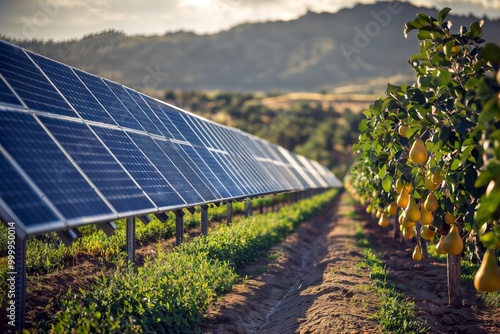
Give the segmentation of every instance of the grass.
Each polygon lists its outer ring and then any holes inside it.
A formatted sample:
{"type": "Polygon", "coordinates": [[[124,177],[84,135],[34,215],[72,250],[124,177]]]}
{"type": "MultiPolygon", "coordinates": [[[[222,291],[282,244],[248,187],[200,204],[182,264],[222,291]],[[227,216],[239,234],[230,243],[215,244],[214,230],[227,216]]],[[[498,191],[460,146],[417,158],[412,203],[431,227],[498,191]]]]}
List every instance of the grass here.
{"type": "Polygon", "coordinates": [[[415,308],[414,303],[403,294],[395,289],[395,286],[388,279],[388,270],[385,264],[378,255],[373,252],[367,237],[363,232],[362,227],[358,224],[356,234],[358,245],[364,249],[364,261],[358,265],[361,267],[367,267],[371,270],[369,276],[374,282],[374,289],[379,297],[380,309],[374,316],[378,321],[383,333],[406,334],[412,333],[416,334],[421,333],[426,333],[428,329],[425,322],[415,316],[415,308]]]}

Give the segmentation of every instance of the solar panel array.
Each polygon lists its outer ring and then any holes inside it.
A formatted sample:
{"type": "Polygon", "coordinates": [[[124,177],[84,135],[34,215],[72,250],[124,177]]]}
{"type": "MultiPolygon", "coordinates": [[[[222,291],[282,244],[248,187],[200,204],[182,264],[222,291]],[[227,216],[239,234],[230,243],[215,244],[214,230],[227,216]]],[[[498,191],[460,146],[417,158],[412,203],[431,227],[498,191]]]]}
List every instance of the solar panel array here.
{"type": "Polygon", "coordinates": [[[119,218],[137,216],[204,204],[282,192],[337,187],[341,185],[338,179],[329,171],[317,163],[239,130],[214,123],[116,83],[57,62],[0,40],[0,217],[4,222],[15,221],[26,235],[70,228],[86,224],[112,221],[119,218]]]}

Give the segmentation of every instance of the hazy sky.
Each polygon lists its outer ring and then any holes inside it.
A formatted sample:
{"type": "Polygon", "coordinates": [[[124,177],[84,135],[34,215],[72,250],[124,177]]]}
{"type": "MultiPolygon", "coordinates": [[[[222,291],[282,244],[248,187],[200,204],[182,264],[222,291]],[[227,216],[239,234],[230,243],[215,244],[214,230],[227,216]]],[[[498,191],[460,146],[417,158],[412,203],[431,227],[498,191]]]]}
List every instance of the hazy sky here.
{"type": "MultiPolygon", "coordinates": [[[[293,19],[305,13],[308,9],[319,12],[335,12],[344,7],[351,7],[358,3],[373,3],[373,0],[0,0],[0,33],[20,38],[52,38],[58,40],[79,37],[89,33],[111,28],[122,30],[129,34],[163,34],[169,31],[187,30],[202,33],[211,33],[226,29],[243,22],[293,19]]],[[[500,17],[500,0],[407,0],[417,5],[442,7],[447,6],[453,8],[453,13],[458,14],[473,13],[480,16],[500,17]]]]}

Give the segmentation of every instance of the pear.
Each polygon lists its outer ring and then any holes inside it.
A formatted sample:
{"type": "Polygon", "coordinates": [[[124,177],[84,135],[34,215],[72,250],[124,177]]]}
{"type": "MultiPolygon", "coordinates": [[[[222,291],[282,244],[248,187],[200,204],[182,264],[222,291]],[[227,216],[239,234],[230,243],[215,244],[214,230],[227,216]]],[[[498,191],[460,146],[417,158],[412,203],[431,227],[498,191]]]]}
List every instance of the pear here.
{"type": "Polygon", "coordinates": [[[384,213],[382,213],[379,219],[378,224],[379,225],[382,227],[387,227],[389,225],[389,221],[387,215],[384,213]]]}
{"type": "Polygon", "coordinates": [[[413,260],[417,261],[421,261],[423,257],[421,249],[419,245],[416,245],[412,254],[412,256],[413,260]]]}
{"type": "Polygon", "coordinates": [[[411,146],[409,157],[411,161],[417,164],[423,164],[427,161],[428,155],[428,153],[423,142],[420,138],[417,138],[413,143],[412,148],[411,146]]]}
{"type": "Polygon", "coordinates": [[[463,242],[459,234],[458,226],[454,225],[453,225],[450,230],[449,232],[443,240],[442,243],[442,249],[446,251],[448,253],[452,255],[457,255],[461,253],[463,249],[463,242]]]}
{"type": "Polygon", "coordinates": [[[401,208],[405,208],[408,206],[409,198],[409,192],[405,189],[407,188],[403,188],[397,199],[397,206],[401,208]]]}
{"type": "Polygon", "coordinates": [[[496,256],[494,250],[487,249],[484,255],[481,265],[474,278],[474,285],[477,291],[483,291],[492,292],[500,290],[500,271],[497,265],[497,261],[496,256]]]}
{"type": "Polygon", "coordinates": [[[437,210],[439,205],[437,201],[433,192],[429,193],[425,201],[424,202],[424,208],[428,211],[429,211],[433,212],[437,210]]]}
{"type": "Polygon", "coordinates": [[[400,194],[402,190],[404,187],[404,185],[401,179],[399,178],[396,182],[395,187],[398,194],[400,194]]]}
{"type": "Polygon", "coordinates": [[[382,210],[377,210],[376,215],[375,213],[376,218],[380,218],[382,214],[382,210]]]}
{"type": "Polygon", "coordinates": [[[397,213],[397,204],[395,202],[391,202],[388,207],[387,210],[387,211],[389,215],[393,215],[397,213]]]}
{"type": "Polygon", "coordinates": [[[415,232],[414,228],[403,228],[403,237],[407,239],[411,239],[414,236],[415,232]]]}
{"type": "Polygon", "coordinates": [[[411,221],[415,222],[421,219],[421,213],[413,195],[411,194],[410,193],[408,201],[408,205],[405,210],[405,214],[408,220],[411,221]]]}
{"type": "Polygon", "coordinates": [[[426,225],[425,225],[421,227],[420,233],[421,237],[425,240],[432,240],[434,237],[435,233],[435,229],[426,225]]]}
{"type": "Polygon", "coordinates": [[[400,125],[398,131],[399,135],[406,138],[407,136],[407,132],[409,128],[407,125],[400,125]]]}
{"type": "Polygon", "coordinates": [[[439,254],[447,254],[447,250],[446,252],[443,248],[443,240],[445,239],[445,235],[441,235],[441,236],[437,244],[436,245],[436,252],[439,254]]]}
{"type": "Polygon", "coordinates": [[[431,191],[433,191],[439,188],[440,184],[438,184],[434,183],[430,177],[426,177],[424,183],[425,188],[431,191]]]}
{"type": "Polygon", "coordinates": [[[440,171],[436,171],[436,173],[432,174],[430,175],[432,175],[431,179],[433,183],[437,184],[441,184],[443,180],[443,176],[442,176],[440,171]]]}
{"type": "Polygon", "coordinates": [[[432,212],[429,211],[424,208],[426,207],[422,207],[421,210],[421,216],[420,221],[419,221],[421,225],[429,225],[433,222],[434,218],[432,212]]]}
{"type": "Polygon", "coordinates": [[[454,223],[455,223],[456,217],[452,214],[447,212],[446,214],[445,212],[444,218],[445,219],[443,219],[445,223],[450,225],[454,223]]]}

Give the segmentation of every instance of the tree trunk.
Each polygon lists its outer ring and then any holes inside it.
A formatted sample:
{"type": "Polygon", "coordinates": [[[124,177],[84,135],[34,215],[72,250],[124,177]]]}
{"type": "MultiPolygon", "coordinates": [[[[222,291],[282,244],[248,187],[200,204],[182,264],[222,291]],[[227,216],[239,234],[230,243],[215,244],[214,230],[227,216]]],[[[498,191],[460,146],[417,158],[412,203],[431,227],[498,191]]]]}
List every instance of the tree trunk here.
{"type": "Polygon", "coordinates": [[[461,255],[453,255],[447,254],[447,272],[448,284],[449,306],[452,307],[458,307],[462,305],[461,280],[461,262],[460,264],[461,255]]]}
{"type": "Polygon", "coordinates": [[[393,236],[396,240],[399,236],[400,232],[399,225],[398,214],[396,214],[394,215],[393,232],[393,236]]]}

